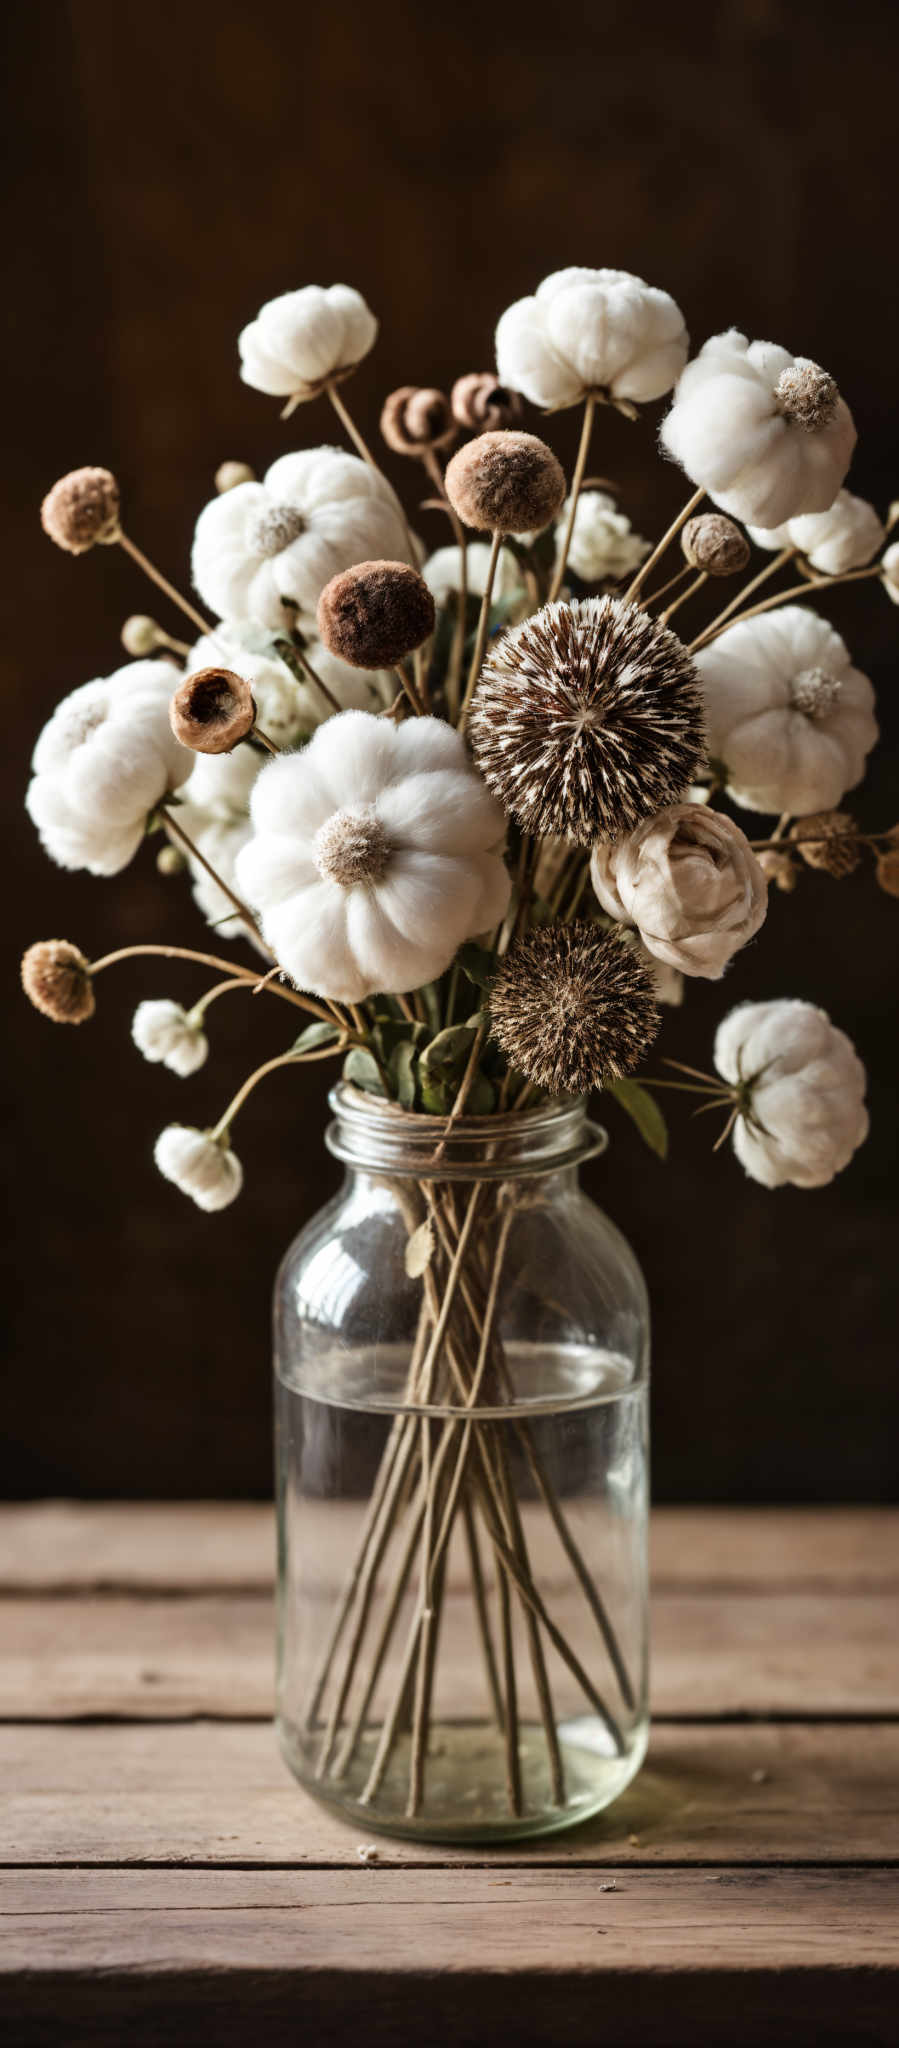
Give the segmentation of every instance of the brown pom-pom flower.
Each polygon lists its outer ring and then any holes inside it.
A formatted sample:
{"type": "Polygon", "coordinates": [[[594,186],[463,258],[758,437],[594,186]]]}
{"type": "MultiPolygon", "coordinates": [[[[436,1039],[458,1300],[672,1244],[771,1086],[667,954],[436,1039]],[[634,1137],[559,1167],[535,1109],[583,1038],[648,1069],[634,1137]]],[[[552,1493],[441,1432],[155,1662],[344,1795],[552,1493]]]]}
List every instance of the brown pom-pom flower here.
{"type": "Polygon", "coordinates": [[[533,835],[558,834],[581,845],[614,839],[682,797],[704,756],[703,706],[694,664],[680,639],[637,606],[608,596],[550,605],[502,636],[485,662],[473,702],[469,729],[476,762],[489,786],[524,831],[533,835]]]}
{"type": "Polygon", "coordinates": [[[516,941],[502,961],[491,985],[489,1003],[493,1034],[511,1065],[549,1093],[583,1095],[608,1080],[623,1078],[641,1063],[661,1024],[650,966],[615,934],[588,922],[537,927],[516,941]]]}
{"type": "Polygon", "coordinates": [[[751,551],[747,537],[736,523],[722,514],[709,513],[694,517],[684,525],[681,537],[682,550],[687,563],[711,577],[726,577],[740,572],[748,563],[751,551]]]}
{"type": "Polygon", "coordinates": [[[108,543],[116,540],[119,532],[119,489],[115,478],[106,468],[85,467],[67,474],[57,481],[44,499],[41,508],[41,523],[45,532],[59,547],[76,554],[85,551],[97,543],[108,543]]]}
{"type": "Polygon", "coordinates": [[[460,426],[482,432],[511,428],[523,417],[523,401],[520,394],[499,383],[493,372],[467,374],[455,381],[451,394],[451,405],[453,416],[460,426]]]}
{"type": "Polygon", "coordinates": [[[444,479],[447,496],[462,522],[477,531],[520,533],[542,529],[558,514],[566,495],[566,475],[552,450],[540,438],[524,432],[508,430],[481,434],[457,452],[448,465],[444,479]]]}
{"type": "Polygon", "coordinates": [[[791,828],[789,838],[797,843],[797,851],[806,864],[837,879],[845,877],[858,867],[861,857],[854,819],[846,811],[835,810],[802,816],[791,828]]]}
{"type": "Polygon", "coordinates": [[[50,940],[34,943],[24,954],[21,966],[22,986],[31,1003],[43,1014],[55,1022],[77,1024],[90,1018],[96,1009],[89,962],[76,946],[67,941],[50,940]]]}
{"type": "Polygon", "coordinates": [[[374,670],[393,667],[403,656],[420,646],[433,633],[436,617],[434,598],[423,578],[406,563],[376,560],[358,564],[335,576],[322,590],[317,613],[320,637],[328,650],[353,666],[374,670]]]}
{"type": "Polygon", "coordinates": [[[409,386],[399,388],[389,395],[382,409],[380,424],[383,437],[390,447],[399,454],[422,457],[432,450],[446,446],[455,438],[456,430],[449,399],[439,389],[409,386]]]}
{"type": "Polygon", "coordinates": [[[172,697],[170,704],[170,722],[175,736],[183,745],[203,754],[228,753],[250,733],[255,722],[256,708],[249,682],[230,669],[210,667],[185,676],[172,697]]]}

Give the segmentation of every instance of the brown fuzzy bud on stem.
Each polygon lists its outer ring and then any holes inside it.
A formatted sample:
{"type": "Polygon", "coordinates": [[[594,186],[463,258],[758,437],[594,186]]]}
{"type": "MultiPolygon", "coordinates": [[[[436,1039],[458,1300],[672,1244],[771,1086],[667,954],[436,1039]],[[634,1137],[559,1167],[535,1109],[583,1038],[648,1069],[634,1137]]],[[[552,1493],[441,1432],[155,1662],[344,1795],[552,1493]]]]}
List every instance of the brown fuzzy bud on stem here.
{"type": "Polygon", "coordinates": [[[437,388],[409,386],[399,388],[389,395],[382,409],[380,424],[382,436],[393,451],[406,456],[423,457],[433,450],[446,446],[455,438],[456,428],[448,398],[437,388]]]}
{"type": "Polygon", "coordinates": [[[90,1018],[96,1009],[89,962],[77,947],[67,941],[51,940],[35,943],[26,951],[21,964],[22,986],[31,1003],[43,1014],[55,1022],[77,1024],[90,1018]]]}
{"type": "Polygon", "coordinates": [[[325,648],[353,666],[373,670],[392,667],[407,654],[422,645],[435,628],[435,607],[433,595],[422,577],[407,564],[380,560],[357,564],[334,577],[322,590],[317,613],[319,633],[325,648]]]}
{"type": "Polygon", "coordinates": [[[797,843],[797,850],[804,862],[811,867],[825,872],[835,878],[841,878],[851,873],[858,867],[861,855],[855,822],[849,813],[838,810],[803,816],[791,827],[789,838],[797,843]]]}
{"type": "Polygon", "coordinates": [[[185,677],[173,695],[170,705],[170,722],[175,736],[183,745],[203,754],[228,753],[251,732],[255,721],[256,708],[249,683],[233,671],[223,668],[206,668],[185,677]]]}
{"type": "Polygon", "coordinates": [[[775,387],[775,408],[778,413],[806,432],[815,432],[827,426],[834,418],[839,400],[838,388],[834,379],[816,364],[809,360],[797,360],[794,365],[782,372],[775,387]]]}
{"type": "Polygon", "coordinates": [[[566,495],[566,476],[552,450],[538,437],[519,431],[508,430],[482,434],[458,451],[448,465],[444,481],[449,500],[462,522],[477,531],[519,533],[542,529],[558,514],[566,495]]]}
{"type": "Polygon", "coordinates": [[[41,522],[44,530],[55,544],[67,551],[78,554],[98,543],[109,544],[119,538],[119,491],[116,479],[106,468],[84,467],[67,474],[57,481],[44,499],[41,509],[41,522]]]}
{"type": "Polygon", "coordinates": [[[495,374],[487,373],[470,373],[456,380],[451,391],[451,406],[454,417],[460,426],[482,432],[514,427],[523,415],[523,401],[520,394],[497,382],[495,374]]]}
{"type": "Polygon", "coordinates": [[[248,463],[236,460],[226,460],[220,464],[216,471],[214,480],[216,490],[219,494],[223,494],[241,484],[256,481],[256,473],[248,463]]]}
{"type": "Polygon", "coordinates": [[[746,535],[732,520],[720,514],[709,513],[692,518],[683,528],[681,536],[682,551],[688,564],[712,577],[725,577],[738,573],[745,568],[750,558],[750,546],[746,535]]]}

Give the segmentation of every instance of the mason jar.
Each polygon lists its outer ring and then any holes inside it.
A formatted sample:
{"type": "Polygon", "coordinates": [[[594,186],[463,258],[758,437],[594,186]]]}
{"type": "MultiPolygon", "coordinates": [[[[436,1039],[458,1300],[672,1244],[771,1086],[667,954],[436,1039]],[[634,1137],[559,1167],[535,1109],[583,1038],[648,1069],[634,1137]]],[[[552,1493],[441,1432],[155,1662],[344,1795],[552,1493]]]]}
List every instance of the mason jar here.
{"type": "Polygon", "coordinates": [[[345,1166],[342,1188],[294,1238],[277,1277],[275,1321],[279,1578],[278,1727],[285,1758],[306,1789],[364,1830],[465,1843],[545,1834],[576,1824],[614,1800],[638,1770],[647,1744],[647,1457],[648,1303],[640,1267],[622,1235],[579,1186],[579,1167],[607,1144],[581,1101],[568,1100],[502,1116],[446,1118],[415,1114],[342,1083],[332,1093],[328,1148],[345,1166]]]}

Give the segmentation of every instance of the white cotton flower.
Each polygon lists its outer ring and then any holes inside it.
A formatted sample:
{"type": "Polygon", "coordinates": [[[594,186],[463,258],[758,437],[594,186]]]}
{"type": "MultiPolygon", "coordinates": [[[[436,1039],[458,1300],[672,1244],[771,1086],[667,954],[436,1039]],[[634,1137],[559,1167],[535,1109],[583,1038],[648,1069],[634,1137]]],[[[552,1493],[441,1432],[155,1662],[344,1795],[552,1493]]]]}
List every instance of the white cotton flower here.
{"type": "MultiPolygon", "coordinates": [[[[421,573],[439,607],[445,604],[450,592],[458,592],[461,586],[461,550],[454,544],[437,549],[423,564],[421,573]]],[[[523,592],[523,580],[519,563],[508,548],[502,547],[499,551],[493,585],[493,601],[511,600],[518,592],[523,592]]],[[[490,544],[474,540],[468,542],[466,550],[466,579],[469,594],[480,597],[485,591],[491,551],[490,544]]]]}
{"type": "Polygon", "coordinates": [[[680,376],[671,409],[661,425],[662,446],[725,512],[744,522],[772,528],[801,514],[824,512],[830,507],[846,475],[857,435],[852,417],[833,380],[815,364],[768,342],[749,342],[746,336],[733,329],[711,338],[680,376]]]}
{"type": "Polygon", "coordinates": [[[169,702],[179,674],[169,661],[147,659],[131,662],[108,677],[86,683],[61,702],[39,737],[33,756],[33,777],[26,796],[26,808],[38,828],[44,848],[60,865],[101,875],[117,873],[130,861],[144,837],[147,817],[166,795],[182,786],[192,771],[196,756],[174,738],[169,719],[169,702]]]}
{"type": "Polygon", "coordinates": [[[281,295],[263,305],[257,317],[242,330],[238,343],[243,381],[272,396],[302,400],[314,398],[330,380],[340,379],[358,364],[372,348],[378,332],[378,322],[357,290],[339,283],[326,288],[312,285],[281,295]]]}
{"type": "Polygon", "coordinates": [[[695,657],[706,708],[709,755],[727,766],[727,792],[738,804],[760,812],[800,815],[834,808],[863,775],[866,757],[878,736],[873,689],[867,677],[853,667],[848,650],[836,631],[807,606],[786,606],[730,626],[695,657]]]}
{"type": "Polygon", "coordinates": [[[449,965],[459,944],[497,924],[507,909],[511,882],[501,854],[505,816],[472,766],[463,739],[452,726],[431,717],[411,718],[398,725],[363,712],[347,712],[322,724],[303,753],[271,761],[257,781],[251,799],[252,836],[236,863],[239,890],[259,914],[267,944],[300,987],[344,1001],[360,1001],[374,992],[401,993],[437,977],[449,965]]]}
{"type": "Polygon", "coordinates": [[[301,627],[313,624],[320,592],[331,578],[359,561],[378,559],[408,560],[406,529],[400,504],[386,478],[356,456],[332,447],[321,447],[279,457],[260,482],[246,482],[213,499],[198,516],[193,545],[192,568],[194,584],[206,604],[229,623],[251,621],[277,634],[291,622],[290,604],[297,606],[301,627]]]}
{"type": "Polygon", "coordinates": [[[188,1195],[203,1211],[213,1212],[228,1206],[240,1193],[243,1182],[243,1170],[240,1162],[225,1141],[214,1140],[210,1135],[195,1128],[172,1124],[162,1130],[155,1147],[155,1162],[161,1173],[188,1195]]]}
{"type": "MultiPolygon", "coordinates": [[[[650,543],[634,532],[626,515],[618,511],[614,499],[601,490],[582,491],[578,499],[568,556],[568,567],[585,582],[618,581],[633,574],[650,552],[650,543]]],[[[570,511],[570,498],[560,513],[556,528],[556,557],[558,561],[570,511]]]]}
{"type": "Polygon", "coordinates": [[[726,814],[683,802],[666,808],[621,839],[594,847],[590,871],[593,888],[604,909],[621,922],[635,924],[647,952],[685,974],[718,980],[733,956],[759,931],[767,911],[767,879],[740,828],[726,814]]]}
{"type": "Polygon", "coordinates": [[[545,409],[570,406],[599,391],[613,400],[649,401],[670,390],[687,359],[688,339],[682,314],[670,296],[625,271],[571,267],[548,276],[533,295],[516,302],[502,315],[495,334],[499,380],[545,409]]]}
{"type": "Polygon", "coordinates": [[[740,1005],[725,1018],[715,1035],[714,1064],[725,1080],[740,1091],[741,1112],[734,1127],[734,1149],[748,1175],[769,1188],[791,1183],[804,1188],[825,1185],[846,1165],[869,1131],[869,1120],[864,1104],[866,1072],[846,1034],[834,1027],[824,1011],[804,1001],[785,999],[740,1005]]]}
{"type": "Polygon", "coordinates": [[[208,1041],[198,1020],[174,1000],[145,1000],[138,1005],[132,1023],[132,1036],[137,1047],[149,1062],[162,1064],[180,1077],[188,1076],[204,1064],[208,1055],[208,1041]]]}
{"type": "Polygon", "coordinates": [[[751,526],[747,530],[757,546],[772,553],[787,548],[797,549],[822,575],[840,575],[869,564],[885,539],[885,528],[872,504],[845,490],[840,490],[828,510],[796,517],[773,529],[751,526]]]}
{"type": "Polygon", "coordinates": [[[888,596],[894,604],[899,604],[899,542],[895,542],[886,550],[881,561],[882,578],[883,584],[888,596]]]}

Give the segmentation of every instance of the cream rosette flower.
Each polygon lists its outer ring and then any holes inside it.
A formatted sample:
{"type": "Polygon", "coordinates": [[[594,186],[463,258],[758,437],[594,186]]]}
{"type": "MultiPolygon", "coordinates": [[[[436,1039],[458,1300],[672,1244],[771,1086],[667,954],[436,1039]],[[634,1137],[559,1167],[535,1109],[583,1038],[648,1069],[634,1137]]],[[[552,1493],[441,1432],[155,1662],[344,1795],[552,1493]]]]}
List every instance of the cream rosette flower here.
{"type": "Polygon", "coordinates": [[[749,1176],[771,1189],[788,1183],[804,1188],[826,1185],[847,1163],[868,1134],[869,1120],[864,1103],[866,1072],[848,1037],[834,1026],[824,1011],[799,999],[741,1004],[722,1021],[715,1038],[714,1063],[724,1080],[737,1090],[740,1109],[734,1128],[734,1150],[749,1176]]]}
{"type": "Polygon", "coordinates": [[[500,851],[506,826],[502,811],[472,768],[462,737],[450,726],[431,717],[411,718],[398,726],[363,712],[347,712],[321,726],[303,753],[271,761],[256,782],[251,799],[252,838],[239,855],[236,868],[239,890],[259,914],[267,944],[299,987],[343,1001],[358,1002],[375,992],[402,993],[443,973],[461,942],[497,924],[507,909],[511,882],[500,851]]]}
{"type": "Polygon", "coordinates": [[[229,1205],[240,1193],[243,1183],[243,1170],[240,1162],[225,1142],[195,1128],[173,1124],[164,1129],[157,1140],[154,1153],[155,1162],[160,1172],[206,1212],[215,1212],[229,1205]]]}
{"type": "Polygon", "coordinates": [[[169,661],[139,660],[76,689],[61,702],[40,735],[33,756],[33,775],[25,802],[47,853],[63,867],[104,875],[116,874],[128,864],[144,838],[148,816],[166,795],[180,788],[191,774],[196,756],[175,739],[169,721],[169,702],[179,674],[169,661]]]}
{"type": "Polygon", "coordinates": [[[406,528],[399,502],[386,479],[356,456],[328,446],[286,455],[272,463],[262,482],[245,482],[216,497],[200,513],[195,530],[192,558],[193,581],[204,602],[229,623],[250,621],[276,634],[291,622],[291,605],[313,627],[318,598],[331,578],[359,561],[375,559],[409,560],[406,528]]]}
{"type": "Polygon", "coordinates": [[[870,680],[852,665],[850,654],[837,631],[806,606],[786,606],[730,626],[695,657],[706,706],[709,755],[726,765],[728,793],[736,803],[759,812],[800,815],[834,808],[863,775],[866,757],[879,735],[870,680]]]}
{"type": "Polygon", "coordinates": [[[832,378],[814,363],[767,342],[752,341],[733,328],[710,339],[679,378],[672,407],[661,426],[661,443],[696,485],[702,486],[724,511],[742,522],[773,528],[799,515],[823,512],[831,506],[846,476],[856,439],[853,419],[832,378]]]}
{"type": "Polygon", "coordinates": [[[139,1005],[132,1021],[132,1039],[145,1058],[152,1063],[160,1063],[180,1077],[186,1077],[199,1069],[207,1060],[209,1045],[198,1017],[185,1011],[181,1005],[168,999],[142,1001],[139,1005]]]}
{"type": "Polygon", "coordinates": [[[501,316],[496,333],[496,353],[499,379],[545,410],[572,406],[598,392],[613,401],[650,401],[669,391],[686,363],[689,342],[683,317],[672,297],[631,274],[620,270],[571,267],[548,276],[533,295],[516,302],[501,316]]]}
{"type": "Polygon", "coordinates": [[[311,285],[283,294],[264,304],[256,318],[243,329],[238,339],[242,380],[266,394],[301,402],[315,398],[329,382],[338,381],[350,373],[372,348],[378,333],[377,320],[358,291],[341,283],[326,288],[311,285]]]}
{"type": "Polygon", "coordinates": [[[595,846],[591,860],[591,880],[600,903],[609,914],[636,927],[646,950],[655,958],[689,976],[719,979],[732,958],[760,929],[767,911],[767,879],[740,828],[727,816],[699,805],[673,804],[620,840],[595,846]]]}
{"type": "Polygon", "coordinates": [[[882,580],[884,587],[891,601],[895,604],[899,604],[899,542],[895,542],[886,550],[881,561],[882,580]]]}
{"type": "MultiPolygon", "coordinates": [[[[614,499],[602,490],[581,491],[577,502],[567,565],[583,582],[618,581],[633,574],[650,552],[650,544],[634,532],[627,517],[617,509],[614,499]]],[[[570,499],[564,506],[557,525],[557,560],[566,528],[570,507],[570,499]]]]}
{"type": "Polygon", "coordinates": [[[874,507],[866,501],[845,490],[840,490],[828,510],[796,517],[773,529],[751,526],[747,529],[756,546],[773,553],[790,547],[800,552],[817,571],[828,576],[841,575],[870,563],[884,541],[886,530],[874,507]]]}

